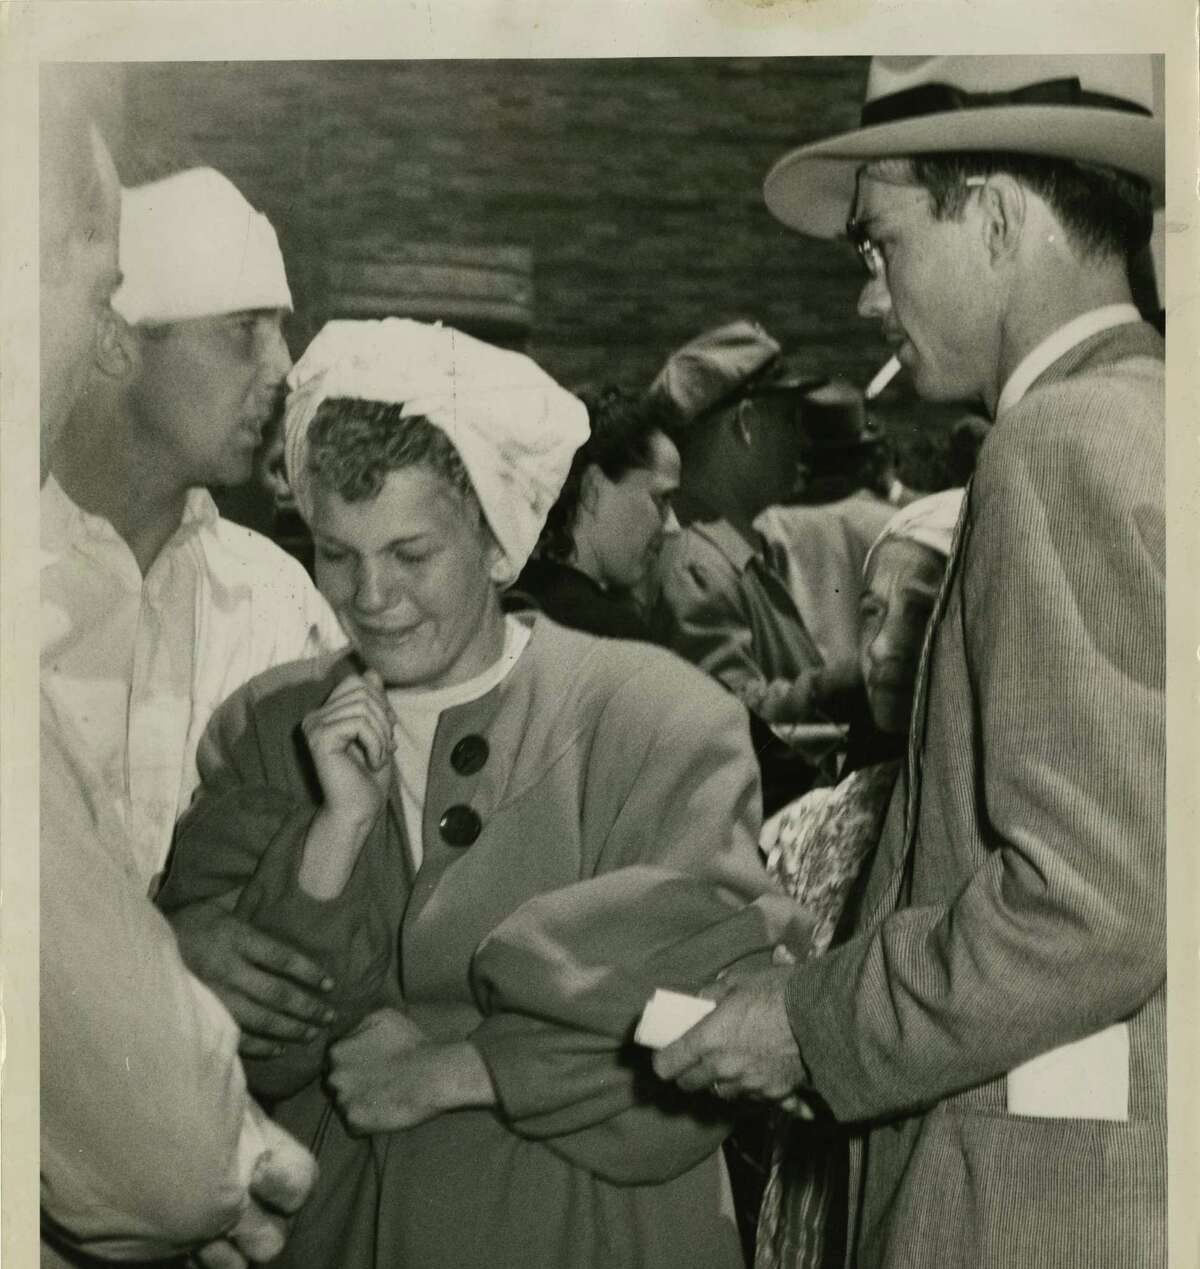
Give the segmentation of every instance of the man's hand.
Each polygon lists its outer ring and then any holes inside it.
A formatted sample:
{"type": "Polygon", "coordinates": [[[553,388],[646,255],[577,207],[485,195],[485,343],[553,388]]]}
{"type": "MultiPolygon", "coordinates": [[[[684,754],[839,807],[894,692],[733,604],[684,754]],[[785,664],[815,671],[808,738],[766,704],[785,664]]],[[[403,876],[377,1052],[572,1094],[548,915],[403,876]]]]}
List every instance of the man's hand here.
{"type": "Polygon", "coordinates": [[[242,1030],[239,1052],[248,1057],[270,1057],[281,1053],[283,1042],[312,1040],[335,1016],[324,997],[334,984],[317,964],[287,944],[260,931],[214,902],[204,902],[169,915],[181,954],[189,969],[215,992],[242,1030]]]}
{"type": "Polygon", "coordinates": [[[495,1095],[487,1069],[477,1051],[469,1042],[433,1043],[405,1014],[392,1008],[375,1011],[356,1030],[329,1048],[330,1068],[328,1080],[348,1127],[355,1133],[393,1132],[418,1125],[452,1108],[495,1104],[495,1095]]]}
{"type": "Polygon", "coordinates": [[[322,706],[305,716],[302,728],[324,795],[323,815],[353,834],[365,833],[383,806],[391,776],[394,717],[377,670],[368,670],[363,676],[351,675],[339,682],[322,706]]]}
{"type": "Polygon", "coordinates": [[[707,1089],[726,1099],[741,1097],[779,1102],[790,1100],[807,1077],[784,1005],[786,984],[792,969],[783,966],[720,981],[700,994],[718,1001],[716,1009],[652,1059],[658,1077],[675,1082],[687,1092],[707,1089]]]}
{"type": "Polygon", "coordinates": [[[198,1250],[195,1258],[207,1269],[243,1269],[247,1264],[271,1261],[282,1251],[287,1235],[285,1216],[295,1213],[306,1199],[316,1179],[318,1167],[311,1155],[285,1131],[270,1120],[252,1100],[247,1101],[247,1118],[253,1122],[266,1148],[255,1161],[249,1184],[249,1202],[234,1228],[221,1238],[198,1250]]]}

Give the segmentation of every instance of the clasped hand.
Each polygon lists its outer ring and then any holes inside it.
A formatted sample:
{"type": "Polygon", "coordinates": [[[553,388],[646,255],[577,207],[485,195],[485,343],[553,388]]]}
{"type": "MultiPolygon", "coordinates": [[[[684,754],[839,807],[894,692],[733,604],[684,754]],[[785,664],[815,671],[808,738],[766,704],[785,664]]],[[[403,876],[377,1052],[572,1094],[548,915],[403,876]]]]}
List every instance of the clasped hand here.
{"type": "Polygon", "coordinates": [[[468,1041],[434,1042],[404,1012],[386,1007],[369,1015],[358,1028],[330,1047],[328,1083],[350,1131],[361,1134],[394,1131],[414,1127],[446,1111],[466,1106],[494,1105],[495,1095],[488,1072],[475,1048],[468,1041]]]}
{"type": "Polygon", "coordinates": [[[380,674],[368,669],[363,676],[349,675],[336,685],[323,705],[306,715],[301,726],[320,781],[324,801],[322,813],[355,830],[371,824],[382,806],[390,783],[395,717],[386,696],[380,674]]]}
{"type": "Polygon", "coordinates": [[[781,966],[718,981],[700,994],[717,1001],[717,1007],[676,1041],[655,1054],[652,1064],[659,1077],[676,1083],[687,1092],[716,1088],[723,1098],[748,1098],[782,1103],[785,1109],[804,1115],[797,1093],[807,1076],[786,1012],[785,994],[790,968],[781,966]]]}

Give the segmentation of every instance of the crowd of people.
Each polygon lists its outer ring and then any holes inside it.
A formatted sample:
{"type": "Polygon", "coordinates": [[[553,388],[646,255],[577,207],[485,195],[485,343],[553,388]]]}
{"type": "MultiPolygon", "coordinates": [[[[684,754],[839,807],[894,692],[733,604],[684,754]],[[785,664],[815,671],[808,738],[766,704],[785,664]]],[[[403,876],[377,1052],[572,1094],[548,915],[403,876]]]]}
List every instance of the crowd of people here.
{"type": "Polygon", "coordinates": [[[1147,57],[876,58],[859,129],[786,154],[765,178],[766,205],[782,223],[817,238],[848,237],[866,270],[860,299],[922,397],[980,409],[954,431],[960,483],[926,491],[904,487],[862,390],[812,373],[751,318],[694,333],[647,383],[563,388],[528,355],[405,316],[326,323],[294,364],[281,330],[293,300],[275,230],[225,175],[201,166],[123,191],[105,143],[65,74],[43,108],[41,202],[41,1172],[43,1265],[521,1266],[528,1269],[1165,1264],[1166,1258],[1163,341],[1132,304],[1128,261],[1147,241],[1164,168],[1147,57]],[[211,494],[255,475],[305,528],[315,576],[276,543],[221,516],[211,494]],[[643,1009],[661,988],[704,999],[708,1012],[652,1050],[634,1037],[643,1009]]]}

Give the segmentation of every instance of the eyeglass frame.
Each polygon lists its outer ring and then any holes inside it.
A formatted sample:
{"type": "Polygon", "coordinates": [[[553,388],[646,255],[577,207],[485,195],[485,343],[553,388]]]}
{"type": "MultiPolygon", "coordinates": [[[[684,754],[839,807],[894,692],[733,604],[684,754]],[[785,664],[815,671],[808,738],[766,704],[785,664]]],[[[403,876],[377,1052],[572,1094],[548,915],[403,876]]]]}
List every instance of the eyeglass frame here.
{"type": "MultiPolygon", "coordinates": [[[[854,247],[857,257],[869,280],[874,281],[884,277],[886,273],[886,263],[879,247],[875,245],[863,223],[852,214],[846,221],[845,234],[847,241],[854,247]]],[[[981,188],[986,184],[988,177],[981,175],[964,177],[964,187],[969,188],[981,188]]],[[[857,204],[857,189],[856,187],[855,205],[857,204]]]]}

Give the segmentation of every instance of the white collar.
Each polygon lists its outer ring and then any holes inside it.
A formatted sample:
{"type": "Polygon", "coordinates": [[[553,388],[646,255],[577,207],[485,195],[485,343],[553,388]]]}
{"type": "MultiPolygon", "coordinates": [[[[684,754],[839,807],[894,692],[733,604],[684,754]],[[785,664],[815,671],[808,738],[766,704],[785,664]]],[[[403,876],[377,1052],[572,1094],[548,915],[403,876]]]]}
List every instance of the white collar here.
{"type": "MultiPolygon", "coordinates": [[[[82,510],[69,496],[51,473],[40,491],[41,543],[41,566],[46,567],[57,561],[75,542],[85,538],[110,541],[118,536],[107,518],[82,510]]],[[[180,526],[196,525],[199,529],[215,526],[219,519],[219,511],[210,493],[204,487],[194,487],[188,490],[180,526]]]]}
{"type": "Polygon", "coordinates": [[[1021,361],[1009,377],[1000,395],[995,412],[997,417],[1018,404],[1030,387],[1041,374],[1068,351],[1092,336],[1115,326],[1141,320],[1138,310],[1130,303],[1119,303],[1096,308],[1080,315],[1055,330],[1032,349],[1021,361]]]}

